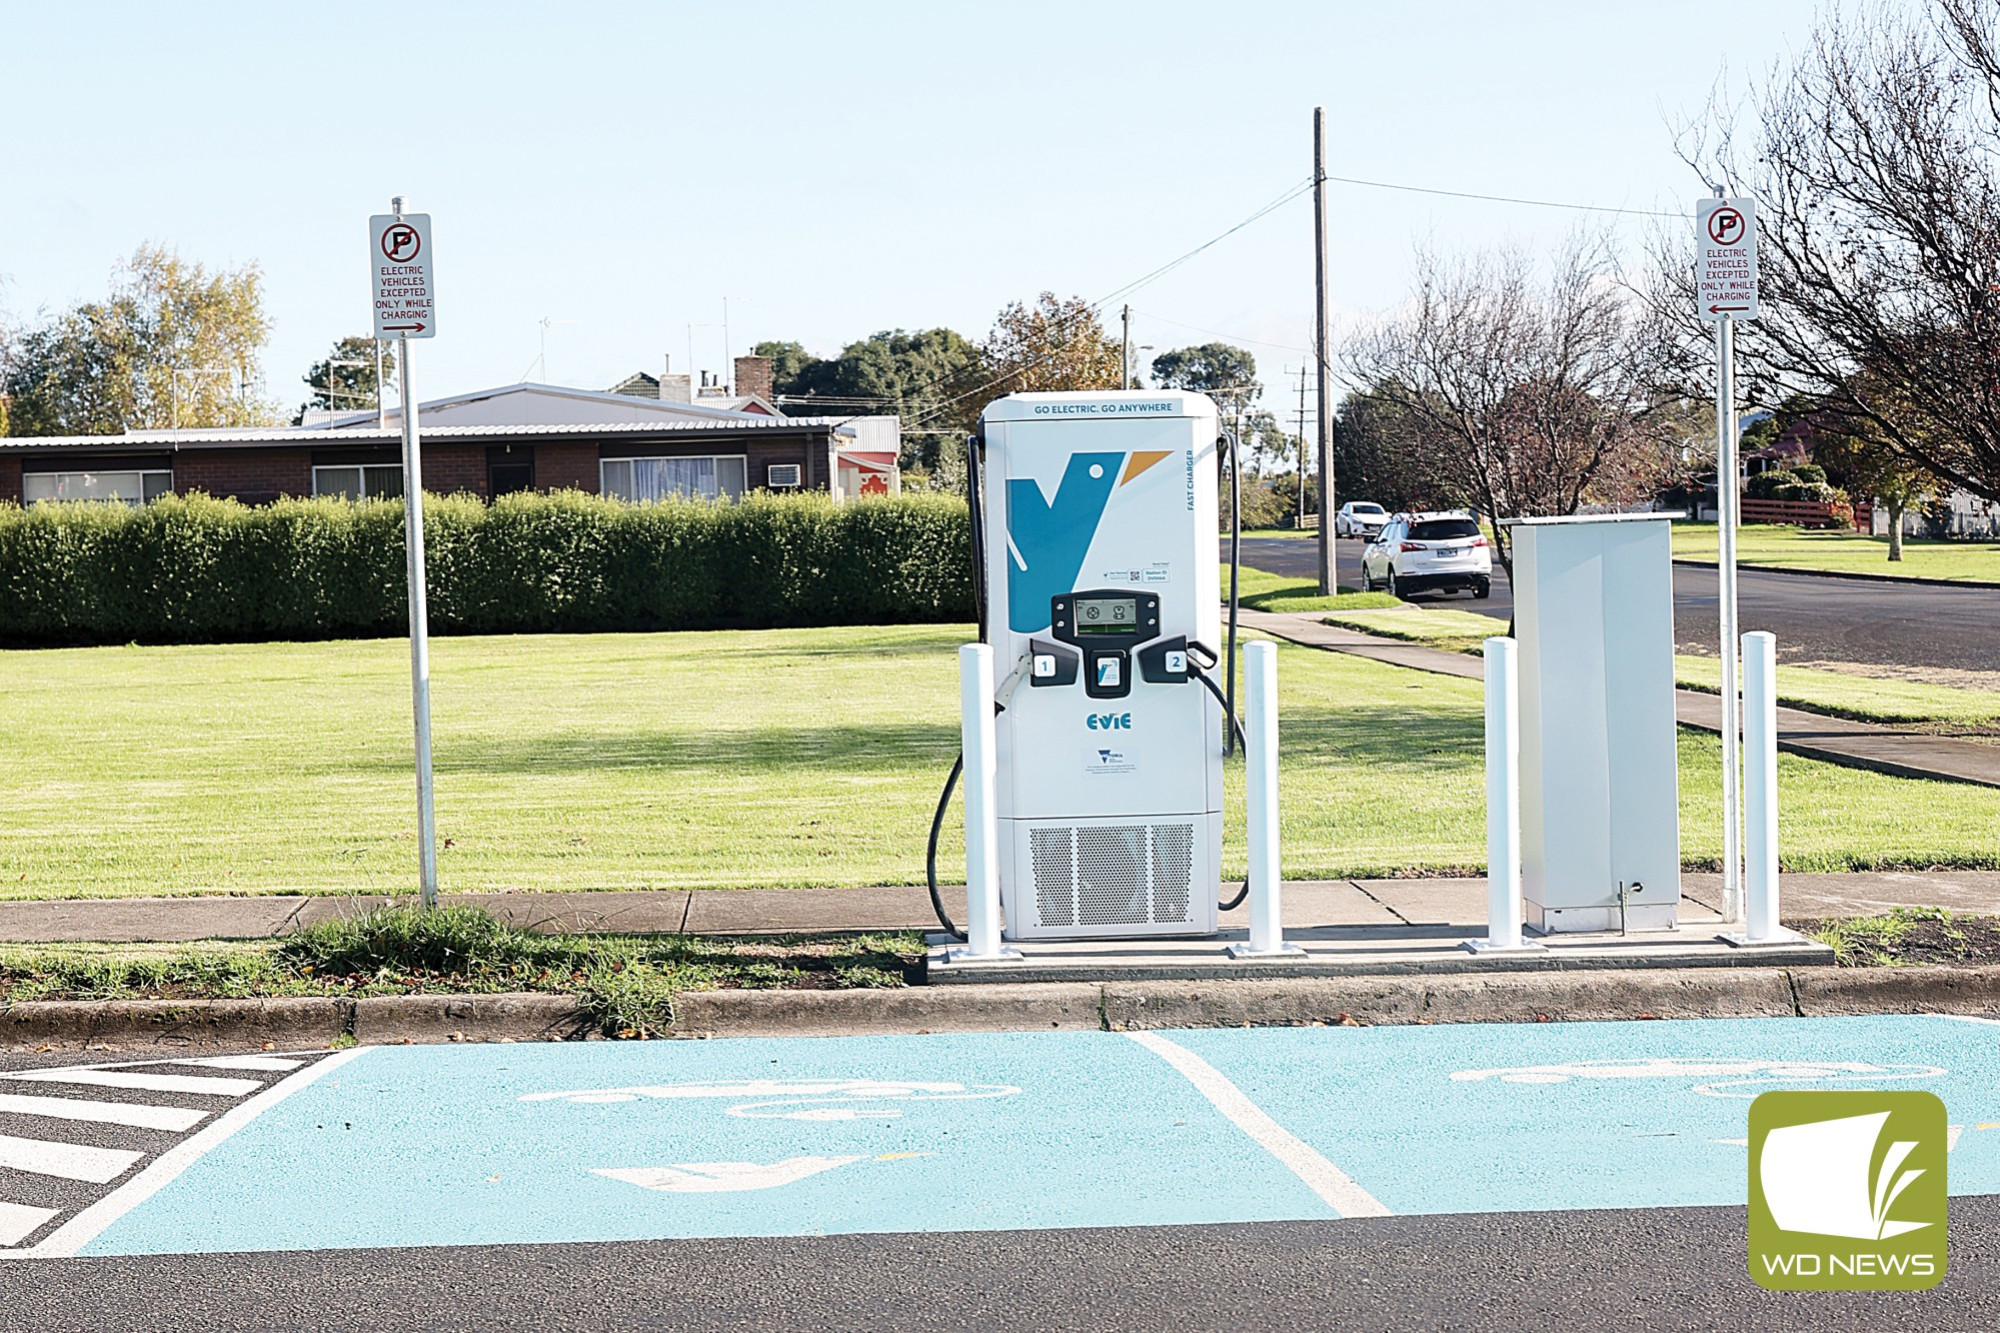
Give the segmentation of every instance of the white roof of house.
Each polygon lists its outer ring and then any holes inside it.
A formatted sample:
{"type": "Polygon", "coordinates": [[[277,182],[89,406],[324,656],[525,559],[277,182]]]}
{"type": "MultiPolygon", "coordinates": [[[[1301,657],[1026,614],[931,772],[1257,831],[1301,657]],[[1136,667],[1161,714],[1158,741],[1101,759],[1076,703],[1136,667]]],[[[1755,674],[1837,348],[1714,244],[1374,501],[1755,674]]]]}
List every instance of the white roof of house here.
{"type": "MultiPolygon", "coordinates": [[[[420,402],[418,418],[422,426],[434,421],[441,425],[568,425],[625,422],[756,419],[764,414],[740,411],[730,407],[644,398],[626,394],[525,382],[420,402]]],[[[376,414],[370,410],[341,414],[311,428],[336,429],[373,423],[376,414]]],[[[391,407],[387,414],[391,420],[400,421],[400,408],[391,407]]]]}
{"type": "MultiPolygon", "coordinates": [[[[253,447],[261,445],[375,444],[400,442],[400,426],[376,427],[371,413],[364,424],[338,424],[332,428],[294,426],[247,428],[191,428],[122,434],[32,437],[0,436],[0,453],[44,448],[123,453],[168,452],[190,447],[253,447]]],[[[824,432],[845,441],[855,434],[842,419],[830,417],[769,417],[758,414],[729,414],[726,419],[665,419],[650,421],[570,422],[552,424],[520,423],[429,424],[420,408],[419,422],[424,440],[575,437],[609,439],[628,436],[636,439],[767,432],[824,432]]]]}

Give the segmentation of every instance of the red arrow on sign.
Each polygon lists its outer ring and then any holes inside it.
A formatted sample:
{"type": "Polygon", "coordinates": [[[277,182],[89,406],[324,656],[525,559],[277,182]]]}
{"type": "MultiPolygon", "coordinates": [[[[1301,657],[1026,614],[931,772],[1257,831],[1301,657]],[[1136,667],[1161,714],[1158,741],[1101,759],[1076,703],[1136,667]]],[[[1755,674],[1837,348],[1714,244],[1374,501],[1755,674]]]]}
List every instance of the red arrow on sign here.
{"type": "Polygon", "coordinates": [[[421,331],[426,327],[422,322],[412,324],[402,325],[383,325],[384,331],[421,331]]]}
{"type": "Polygon", "coordinates": [[[1707,308],[1709,313],[1747,311],[1750,307],[1746,305],[1712,305],[1707,308]]]}

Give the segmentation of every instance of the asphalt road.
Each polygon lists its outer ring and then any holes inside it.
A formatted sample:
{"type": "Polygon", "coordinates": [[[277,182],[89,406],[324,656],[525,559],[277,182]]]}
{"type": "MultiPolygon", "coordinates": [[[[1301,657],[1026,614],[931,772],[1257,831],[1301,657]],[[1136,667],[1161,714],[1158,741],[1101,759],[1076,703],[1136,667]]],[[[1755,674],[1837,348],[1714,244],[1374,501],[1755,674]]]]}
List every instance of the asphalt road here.
{"type": "MultiPolygon", "coordinates": [[[[1235,1225],[230,1254],[0,1263],[0,1330],[79,1329],[570,1330],[1163,1330],[1453,1329],[1736,1329],[1972,1332],[2000,1328],[2000,1196],[1953,1198],[1949,1276],[1926,1293],[1769,1293],[1746,1279],[1743,1208],[1696,1208],[1438,1216],[1235,1225]]],[[[298,1208],[340,1208],[343,1202],[300,1182],[298,1208]]]]}
{"type": "MultiPolygon", "coordinates": [[[[1967,671],[2000,671],[2000,591],[1819,577],[1744,569],[1739,572],[1739,615],[1743,631],[1768,630],[1777,635],[1781,660],[1843,662],[1967,671]]],[[[1719,636],[1717,574],[1711,569],[1676,564],[1674,571],[1676,640],[1682,651],[1714,653],[1719,636]]],[[[1314,543],[1303,539],[1257,538],[1243,541],[1244,564],[1275,573],[1310,578],[1315,572],[1314,543]]],[[[1506,621],[1512,615],[1512,594],[1503,572],[1496,569],[1491,598],[1481,603],[1462,593],[1424,595],[1416,605],[1480,612],[1506,621]]],[[[1341,584],[1359,587],[1361,542],[1348,538],[1338,542],[1337,569],[1341,584]]]]}

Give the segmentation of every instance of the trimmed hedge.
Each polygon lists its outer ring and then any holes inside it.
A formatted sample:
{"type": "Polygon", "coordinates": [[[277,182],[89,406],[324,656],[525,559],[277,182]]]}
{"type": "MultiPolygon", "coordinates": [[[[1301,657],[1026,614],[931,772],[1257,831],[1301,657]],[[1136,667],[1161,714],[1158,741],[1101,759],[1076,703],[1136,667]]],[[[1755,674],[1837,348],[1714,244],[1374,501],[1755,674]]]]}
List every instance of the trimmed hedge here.
{"type": "MultiPolygon", "coordinates": [[[[507,495],[489,506],[470,496],[425,497],[430,622],[435,633],[672,630],[971,620],[967,511],[962,499],[918,495],[834,505],[825,495],[755,495],[733,504],[683,500],[637,505],[573,492],[507,495]]],[[[0,643],[11,645],[201,642],[398,635],[407,629],[402,501],[287,500],[257,507],[197,495],[167,497],[143,507],[86,503],[0,506],[0,643]]]]}

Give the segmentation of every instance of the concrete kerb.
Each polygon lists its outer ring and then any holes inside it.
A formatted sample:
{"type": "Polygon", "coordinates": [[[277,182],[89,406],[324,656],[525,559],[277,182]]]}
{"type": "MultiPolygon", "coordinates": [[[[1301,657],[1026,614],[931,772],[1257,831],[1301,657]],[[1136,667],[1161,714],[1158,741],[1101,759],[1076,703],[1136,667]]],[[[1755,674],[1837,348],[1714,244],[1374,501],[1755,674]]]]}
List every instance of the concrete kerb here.
{"type": "MultiPolygon", "coordinates": [[[[1122,1030],[1234,1026],[1570,1021],[1662,1018],[1811,1017],[1876,1013],[1928,1013],[2000,1017],[2000,966],[1831,969],[1736,968],[1693,971],[1601,971],[1153,982],[1052,982],[890,990],[689,992],[678,997],[668,1037],[820,1036],[981,1031],[1122,1030]]],[[[0,1050],[312,1049],[347,1044],[578,1040],[599,1037],[599,1024],[569,995],[506,994],[192,1001],[26,1002],[0,1012],[0,1050]]]]}

